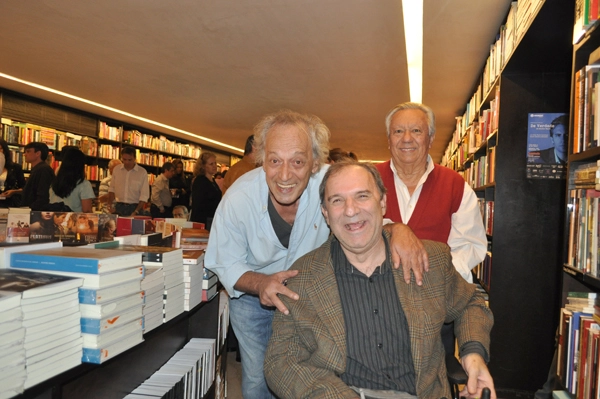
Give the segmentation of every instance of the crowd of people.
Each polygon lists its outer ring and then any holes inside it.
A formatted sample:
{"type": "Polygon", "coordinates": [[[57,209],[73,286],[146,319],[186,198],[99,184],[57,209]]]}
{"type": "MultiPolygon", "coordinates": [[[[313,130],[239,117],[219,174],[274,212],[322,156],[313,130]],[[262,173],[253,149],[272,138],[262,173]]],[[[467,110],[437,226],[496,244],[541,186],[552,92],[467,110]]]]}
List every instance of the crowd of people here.
{"type": "MultiPolygon", "coordinates": [[[[384,119],[391,159],[376,166],[359,162],[355,152],[329,147],[330,131],[318,117],[285,110],[263,117],[246,141],[243,158],[227,171],[220,171],[215,153],[204,151],[197,160],[191,177],[181,160],[164,163],[150,188],[147,169],[137,164],[133,147],[123,146],[120,159],[108,162],[109,175],[101,181],[97,198],[84,173],[86,157],[78,148],[62,148],[60,155],[62,163],[56,173],[46,162],[49,147],[36,141],[25,146],[25,159],[32,167],[26,183],[20,166],[13,162],[7,143],[0,139],[0,206],[23,206],[49,213],[31,225],[31,230],[54,229],[63,224],[67,212],[91,212],[95,201],[103,212],[126,216],[148,214],[156,218],[181,218],[203,224],[211,231],[204,265],[216,273],[230,297],[230,319],[241,351],[243,395],[245,399],[316,397],[381,398],[450,397],[444,359],[458,347],[462,365],[469,377],[461,396],[479,398],[484,387],[490,388],[495,399],[493,381],[486,365],[490,358],[489,337],[494,318],[472,283],[471,270],[486,257],[487,240],[475,193],[456,172],[435,164],[428,154],[435,136],[435,113],[424,104],[404,103],[393,108],[384,119]]],[[[106,227],[113,234],[114,222],[106,227]]]]}

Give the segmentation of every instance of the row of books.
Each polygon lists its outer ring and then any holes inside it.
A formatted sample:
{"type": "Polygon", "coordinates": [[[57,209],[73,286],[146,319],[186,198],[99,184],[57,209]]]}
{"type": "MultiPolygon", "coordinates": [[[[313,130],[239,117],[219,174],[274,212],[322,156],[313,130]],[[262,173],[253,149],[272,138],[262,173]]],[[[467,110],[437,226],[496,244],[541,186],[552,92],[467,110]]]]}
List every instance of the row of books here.
{"type": "Polygon", "coordinates": [[[600,374],[599,370],[600,360],[600,311],[597,293],[569,292],[566,305],[561,311],[560,316],[558,349],[557,354],[557,373],[567,391],[577,399],[597,398],[600,393],[600,374]]]}
{"type": "Polygon", "coordinates": [[[215,373],[216,343],[215,339],[193,338],[179,351],[174,355],[157,371],[138,387],[125,397],[125,399],[152,398],[166,398],[199,399],[205,395],[215,379],[215,373]]]}
{"type": "Polygon", "coordinates": [[[125,130],[123,133],[123,142],[129,144],[172,154],[192,158],[197,158],[201,155],[201,150],[199,146],[191,144],[184,144],[169,140],[164,136],[157,137],[150,134],[141,133],[137,130],[125,130]]]}
{"type": "Polygon", "coordinates": [[[587,65],[576,72],[575,76],[574,89],[573,116],[573,145],[572,152],[575,154],[586,150],[598,146],[600,135],[600,121],[598,117],[600,114],[600,101],[597,100],[600,93],[600,84],[598,81],[600,78],[600,64],[587,65]]]}
{"type": "MultiPolygon", "coordinates": [[[[472,155],[479,151],[482,146],[487,145],[488,140],[498,128],[499,112],[499,104],[500,88],[496,86],[494,97],[489,103],[489,108],[483,109],[479,108],[482,104],[476,104],[476,112],[473,120],[470,123],[467,115],[474,108],[469,103],[463,116],[456,117],[456,128],[445,152],[441,164],[456,170],[462,168],[472,155]]],[[[477,94],[473,98],[480,98],[477,94]]]]}
{"type": "Polygon", "coordinates": [[[485,230],[487,235],[492,236],[493,234],[494,207],[494,200],[486,200],[483,198],[478,198],[478,203],[484,224],[485,230]]]}
{"type": "Polygon", "coordinates": [[[484,155],[476,159],[467,167],[461,173],[466,182],[472,187],[475,188],[487,185],[493,183],[495,180],[495,161],[496,147],[492,147],[486,156],[484,155]]]}
{"type": "Polygon", "coordinates": [[[491,288],[491,279],[492,257],[492,251],[487,251],[485,256],[484,261],[477,265],[473,270],[473,272],[477,280],[488,292],[491,288]]]}
{"type": "Polygon", "coordinates": [[[569,231],[567,264],[585,273],[598,277],[600,272],[598,253],[598,235],[600,232],[598,228],[599,214],[600,213],[599,202],[600,192],[593,189],[573,189],[569,191],[569,202],[567,208],[567,218],[569,231]]]}
{"type": "Polygon", "coordinates": [[[575,3],[575,20],[573,34],[573,44],[577,43],[585,36],[586,32],[594,26],[600,17],[600,8],[597,0],[577,0],[575,3]]]}
{"type": "Polygon", "coordinates": [[[65,132],[55,129],[28,123],[17,122],[6,118],[1,118],[2,128],[2,138],[9,143],[24,145],[34,141],[43,142],[48,145],[49,149],[60,149],[65,146],[70,145],[78,146],[86,155],[97,156],[97,141],[91,137],[78,135],[73,133],[65,132]]]}
{"type": "Polygon", "coordinates": [[[120,159],[120,148],[121,147],[112,145],[106,144],[101,144],[99,147],[98,152],[98,156],[102,158],[111,159],[120,159]]]}

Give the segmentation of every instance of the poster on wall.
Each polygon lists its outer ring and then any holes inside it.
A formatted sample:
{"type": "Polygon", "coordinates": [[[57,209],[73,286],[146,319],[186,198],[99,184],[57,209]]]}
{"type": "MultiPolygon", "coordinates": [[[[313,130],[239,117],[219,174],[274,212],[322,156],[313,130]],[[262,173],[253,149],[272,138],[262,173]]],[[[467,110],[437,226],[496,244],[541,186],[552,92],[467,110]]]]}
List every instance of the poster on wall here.
{"type": "Polygon", "coordinates": [[[527,178],[532,179],[565,179],[567,168],[566,166],[568,154],[568,114],[562,113],[528,113],[527,142],[527,157],[526,170],[527,178]]]}

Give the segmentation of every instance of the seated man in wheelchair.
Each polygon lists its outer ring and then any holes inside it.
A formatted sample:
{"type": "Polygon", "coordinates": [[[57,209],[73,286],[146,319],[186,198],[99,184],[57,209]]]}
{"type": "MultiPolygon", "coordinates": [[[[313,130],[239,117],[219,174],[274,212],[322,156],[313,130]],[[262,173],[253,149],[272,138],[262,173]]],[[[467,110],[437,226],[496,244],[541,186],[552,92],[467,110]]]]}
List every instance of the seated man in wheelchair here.
{"type": "Polygon", "coordinates": [[[277,311],[273,323],[273,331],[265,358],[265,374],[269,387],[279,398],[450,398],[450,388],[446,377],[445,356],[440,331],[445,322],[454,321],[462,365],[468,376],[468,381],[460,396],[481,397],[483,387],[490,387],[492,399],[496,398],[492,378],[488,370],[490,332],[493,324],[493,317],[474,285],[468,284],[453,267],[448,245],[424,240],[429,258],[429,273],[424,274],[422,286],[404,283],[403,270],[392,268],[388,243],[389,235],[383,231],[382,222],[386,204],[385,188],[377,171],[372,165],[348,161],[331,165],[320,186],[322,212],[333,234],[322,246],[299,259],[292,268],[300,271],[298,275],[288,281],[288,287],[299,295],[297,302],[282,296],[282,300],[289,310],[289,316],[277,311]]]}

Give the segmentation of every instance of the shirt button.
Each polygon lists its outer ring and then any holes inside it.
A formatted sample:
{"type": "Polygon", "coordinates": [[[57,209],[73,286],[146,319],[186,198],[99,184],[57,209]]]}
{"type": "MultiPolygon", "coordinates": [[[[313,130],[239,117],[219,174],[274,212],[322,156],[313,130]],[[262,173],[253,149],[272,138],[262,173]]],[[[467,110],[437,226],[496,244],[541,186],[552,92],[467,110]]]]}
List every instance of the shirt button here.
{"type": "Polygon", "coordinates": [[[373,278],[371,277],[369,277],[369,282],[372,283],[373,283],[373,278]]]}
{"type": "Polygon", "coordinates": [[[373,313],[374,311],[374,314],[378,315],[377,314],[379,313],[378,309],[374,309],[373,313]]]}
{"type": "Polygon", "coordinates": [[[380,350],[383,346],[382,343],[378,343],[377,346],[380,350]]]}

